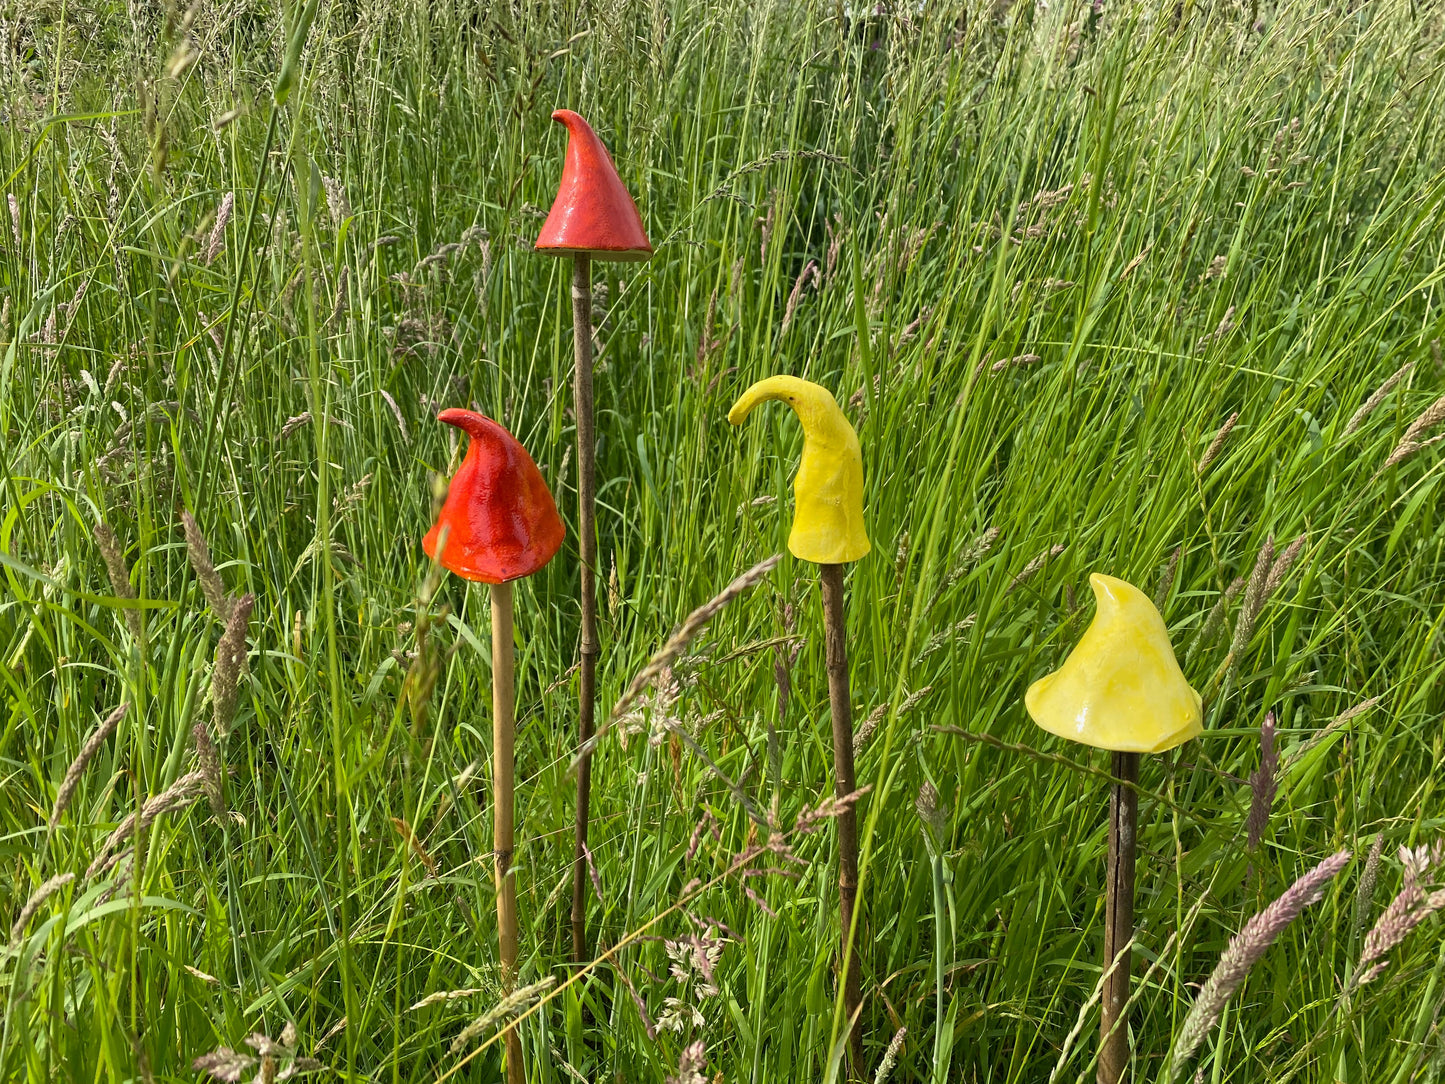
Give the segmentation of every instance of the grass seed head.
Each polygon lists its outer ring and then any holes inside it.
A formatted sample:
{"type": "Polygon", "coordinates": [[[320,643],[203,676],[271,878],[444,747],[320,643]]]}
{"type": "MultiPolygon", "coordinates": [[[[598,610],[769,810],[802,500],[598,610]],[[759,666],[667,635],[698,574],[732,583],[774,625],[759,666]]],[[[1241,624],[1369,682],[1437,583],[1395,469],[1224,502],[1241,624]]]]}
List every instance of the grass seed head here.
{"type": "Polygon", "coordinates": [[[607,721],[579,753],[589,753],[616,720],[628,711],[647,688],[671,670],[672,664],[704,629],[713,617],[735,599],[762,581],[781,560],[781,554],[775,554],[754,566],[735,579],[716,596],[690,613],[674,631],[663,646],[635,676],[612,710],[607,721]]]}
{"type": "Polygon", "coordinates": [[[209,236],[203,262],[210,266],[225,249],[225,233],[234,209],[235,201],[234,191],[228,191],[223,198],[217,210],[215,219],[209,236]]]}
{"type": "Polygon", "coordinates": [[[236,600],[227,600],[231,607],[225,630],[217,646],[211,680],[211,694],[213,707],[214,733],[218,740],[223,741],[229,736],[235,712],[239,685],[247,667],[247,632],[255,595],[247,594],[236,600]]]}
{"type": "Polygon", "coordinates": [[[1374,980],[1387,968],[1389,962],[1382,958],[1396,947],[1422,922],[1445,904],[1445,893],[1426,894],[1421,882],[1432,866],[1438,864],[1442,858],[1441,844],[1437,842],[1434,848],[1422,846],[1414,848],[1400,847],[1399,855],[1404,871],[1402,887],[1365,937],[1360,958],[1355,970],[1352,987],[1360,987],[1374,980]]]}
{"type": "Polygon", "coordinates": [[[198,770],[185,774],[164,791],[147,800],[139,812],[128,815],[106,840],[85,872],[84,880],[89,881],[117,865],[128,851],[116,852],[128,839],[145,831],[161,816],[184,809],[194,802],[204,790],[206,781],[204,772],[198,770]]]}
{"type": "Polygon", "coordinates": [[[1179,563],[1182,557],[1183,544],[1175,547],[1162,567],[1154,601],[1156,608],[1162,613],[1174,584],[1179,563]]]}
{"type": "Polygon", "coordinates": [[[182,511],[181,516],[189,559],[200,583],[204,597],[212,611],[221,622],[229,622],[233,601],[228,597],[223,583],[213,564],[207,543],[197,523],[189,511],[182,511]]]}
{"type": "Polygon", "coordinates": [[[1252,797],[1251,806],[1247,820],[1248,848],[1252,851],[1257,849],[1265,832],[1277,786],[1278,756],[1275,746],[1275,715],[1270,711],[1260,727],[1260,765],[1250,777],[1252,797]]]}
{"type": "Polygon", "coordinates": [[[1358,888],[1354,916],[1355,929],[1363,929],[1368,921],[1368,915],[1373,901],[1386,834],[1378,832],[1369,850],[1358,888]]]}
{"type": "Polygon", "coordinates": [[[104,743],[114,731],[128,710],[128,703],[123,703],[110,713],[86,742],[67,770],[58,791],[48,824],[49,830],[53,831],[74,795],[84,771],[104,743]]]}
{"type": "Polygon", "coordinates": [[[1401,462],[1416,452],[1445,438],[1437,437],[1427,441],[1421,441],[1419,437],[1445,419],[1445,395],[1442,395],[1415,419],[1387,458],[1381,469],[1387,469],[1401,462]]]}
{"type": "Polygon", "coordinates": [[[1222,452],[1231,432],[1238,422],[1240,412],[1234,411],[1225,421],[1219,429],[1196,467],[1196,474],[1203,476],[1222,452]]]}
{"type": "Polygon", "coordinates": [[[907,1027],[900,1027],[894,1034],[888,1045],[875,1073],[873,1084],[885,1084],[895,1066],[907,1034],[907,1027]]]}
{"type": "Polygon", "coordinates": [[[65,872],[52,877],[40,885],[22,907],[12,927],[11,934],[12,944],[18,942],[30,920],[51,896],[75,879],[74,872],[65,872]]]}
{"type": "Polygon", "coordinates": [[[1214,970],[1194,1001],[1176,1038],[1171,1062],[1174,1080],[1181,1078],[1187,1063],[1220,1018],[1229,999],[1243,982],[1252,968],[1288,925],[1309,905],[1321,899],[1328,884],[1349,862],[1349,851],[1340,851],[1324,860],[1299,878],[1277,899],[1248,921],[1240,932],[1231,939],[1214,970]]]}
{"type": "Polygon", "coordinates": [[[1274,564],[1274,542],[1272,534],[1266,540],[1259,552],[1245,592],[1229,653],[1238,660],[1251,639],[1258,616],[1267,598],[1266,589],[1270,571],[1274,564]]]}
{"type": "Polygon", "coordinates": [[[1350,435],[1358,431],[1364,421],[1402,380],[1410,374],[1414,367],[1415,362],[1411,361],[1402,366],[1383,382],[1352,415],[1345,426],[1344,435],[1350,435]]]}
{"type": "Polygon", "coordinates": [[[499,1024],[526,1011],[542,997],[556,982],[555,977],[547,976],[539,982],[519,988],[503,997],[496,1005],[466,1026],[452,1042],[448,1053],[455,1055],[468,1047],[478,1038],[499,1024]]]}

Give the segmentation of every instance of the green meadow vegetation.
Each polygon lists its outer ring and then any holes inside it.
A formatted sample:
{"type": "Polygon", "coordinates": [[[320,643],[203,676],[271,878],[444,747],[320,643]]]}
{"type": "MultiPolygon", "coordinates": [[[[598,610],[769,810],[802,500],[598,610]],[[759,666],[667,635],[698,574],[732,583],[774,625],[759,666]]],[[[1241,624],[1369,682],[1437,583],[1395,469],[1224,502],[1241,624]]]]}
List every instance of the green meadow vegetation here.
{"type": "Polygon", "coordinates": [[[1090,571],[1125,577],[1157,599],[1187,678],[1205,697],[1205,735],[1142,764],[1132,1032],[1133,1080],[1423,1082],[1445,1077],[1441,771],[1445,745],[1445,397],[1445,17],[1436,3],[1008,3],[845,6],[727,0],[597,0],[541,5],[369,0],[134,3],[4,0],[0,32],[0,682],[0,1080],[267,1080],[293,1070],[349,1081],[500,1080],[502,1021],[518,1018],[530,1081],[843,1081],[831,752],[818,574],[785,550],[801,431],[777,404],[732,429],[726,409],[754,378],[791,372],[831,388],[862,440],[871,554],[848,569],[847,598],[860,799],[863,1080],[996,1082],[1092,1081],[1098,1042],[1108,755],[1046,735],[1024,713],[1024,688],[1061,661],[1091,619],[1090,571]],[[514,431],[553,486],[569,537],[549,567],[517,585],[517,869],[524,990],[507,1000],[499,987],[491,861],[489,614],[486,589],[434,571],[419,545],[463,445],[436,412],[471,405],[514,431]],[[589,966],[569,959],[579,613],[569,264],[530,251],[562,170],[557,106],[580,111],[609,146],[657,250],[650,263],[594,265],[602,738],[593,762],[589,966]],[[1234,934],[1301,876],[1343,850],[1348,860],[1261,956],[1188,1058],[1185,1019],[1234,934]],[[611,707],[687,614],[773,553],[784,554],[620,713],[611,707]]]}

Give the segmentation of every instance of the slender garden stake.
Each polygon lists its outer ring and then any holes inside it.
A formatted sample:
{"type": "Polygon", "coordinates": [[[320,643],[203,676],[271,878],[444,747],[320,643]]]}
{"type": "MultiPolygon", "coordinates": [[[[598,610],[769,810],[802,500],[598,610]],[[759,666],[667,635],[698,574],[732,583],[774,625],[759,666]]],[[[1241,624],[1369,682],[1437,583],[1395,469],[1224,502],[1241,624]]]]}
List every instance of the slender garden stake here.
{"type": "Polygon", "coordinates": [[[1098,1084],[1120,1084],[1129,1065],[1128,1021],[1125,1010],[1130,988],[1130,941],[1133,936],[1138,774],[1140,753],[1162,753],[1202,733],[1202,700],[1181,673],[1161,615],[1147,595],[1125,581],[1096,573],[1089,576],[1097,607],[1093,621],[1060,669],[1034,682],[1026,692],[1026,709],[1038,725],[1053,734],[1113,752],[1111,799],[1106,875],[1104,977],[1101,1017],[1101,1043],[1097,1075],[1098,1084]]]}
{"type": "MultiPolygon", "coordinates": [[[[564,530],[552,497],[535,463],[517,440],[497,422],[467,409],[446,409],[438,419],[461,429],[469,436],[469,448],[451,483],[437,521],[422,542],[428,555],[463,578],[491,584],[493,684],[494,870],[497,895],[499,951],[503,989],[510,992],[517,977],[518,937],[515,879],[511,871],[514,841],[514,737],[513,580],[535,573],[553,557],[563,541],[564,530]]],[[[520,1039],[514,1028],[505,1034],[508,1084],[525,1082],[520,1039]]]]}
{"type": "MultiPolygon", "coordinates": [[[[795,557],[820,565],[834,761],[836,795],[842,799],[856,791],[844,604],[844,564],[859,560],[871,550],[863,522],[863,480],[861,452],[857,435],[828,390],[816,384],[791,376],[774,376],[751,385],[729,410],[728,421],[740,425],[757,404],[770,400],[785,401],[796,413],[804,431],[804,446],[794,483],[795,513],[788,544],[795,557]]],[[[861,1071],[861,1029],[856,1023],[861,1000],[859,964],[851,935],[858,880],[858,848],[855,810],[850,803],[837,818],[840,860],[839,880],[844,1002],[850,1029],[848,1046],[855,1074],[861,1071]]]]}
{"type": "Polygon", "coordinates": [[[575,369],[574,388],[578,459],[578,478],[581,623],[579,715],[579,744],[585,751],[579,756],[571,922],[574,960],[581,962],[587,958],[585,927],[587,882],[586,854],[590,793],[590,754],[585,748],[594,731],[596,661],[600,651],[596,625],[595,447],[592,372],[591,260],[647,260],[653,254],[638,212],[604,145],[581,115],[569,110],[556,110],[551,118],[567,126],[569,136],[564,170],[556,199],[535,244],[536,251],[574,258],[572,285],[575,369]]]}

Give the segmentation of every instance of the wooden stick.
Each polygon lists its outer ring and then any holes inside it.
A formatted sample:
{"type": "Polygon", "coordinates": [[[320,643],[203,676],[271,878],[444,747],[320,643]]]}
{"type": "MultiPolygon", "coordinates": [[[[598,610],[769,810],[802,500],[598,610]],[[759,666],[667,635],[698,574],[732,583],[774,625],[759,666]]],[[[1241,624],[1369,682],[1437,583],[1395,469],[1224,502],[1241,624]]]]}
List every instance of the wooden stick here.
{"type": "Polygon", "coordinates": [[[1102,993],[1101,1044],[1097,1074],[1098,1084],[1121,1084],[1127,1073],[1130,1056],[1126,1007],[1129,996],[1131,955],[1129,943],[1133,936],[1133,909],[1135,885],[1138,790],[1139,753],[1114,752],[1111,773],[1128,785],[1113,784],[1111,788],[1107,864],[1104,969],[1114,968],[1105,979],[1102,993]]]}
{"type": "MultiPolygon", "coordinates": [[[[585,750],[594,733],[596,662],[601,649],[597,638],[595,496],[595,451],[591,309],[590,255],[578,253],[575,258],[571,291],[573,305],[575,374],[574,391],[578,468],[578,523],[580,562],[581,645],[580,650],[579,745],[585,750]]],[[[590,798],[590,752],[583,752],[578,763],[572,906],[571,914],[573,957],[578,964],[587,961],[586,916],[588,875],[586,854],[590,798]]]]}
{"type": "MultiPolygon", "coordinates": [[[[840,799],[856,791],[853,751],[853,732],[846,643],[846,623],[844,605],[844,567],[841,563],[820,565],[835,775],[835,793],[840,799]]],[[[853,1078],[860,1078],[862,1071],[861,1021],[857,1019],[862,997],[858,953],[850,941],[858,884],[858,849],[855,805],[849,804],[836,819],[839,844],[839,898],[841,941],[840,965],[844,970],[844,1008],[851,1026],[848,1045],[853,1078]]]]}
{"type": "MultiPolygon", "coordinates": [[[[494,738],[493,755],[494,791],[494,862],[502,985],[504,992],[510,992],[516,979],[519,942],[515,879],[511,872],[514,843],[514,713],[513,594],[511,585],[504,583],[491,586],[494,738]]],[[[520,1039],[514,1027],[506,1032],[506,1060],[508,1084],[526,1084],[520,1039]]]]}

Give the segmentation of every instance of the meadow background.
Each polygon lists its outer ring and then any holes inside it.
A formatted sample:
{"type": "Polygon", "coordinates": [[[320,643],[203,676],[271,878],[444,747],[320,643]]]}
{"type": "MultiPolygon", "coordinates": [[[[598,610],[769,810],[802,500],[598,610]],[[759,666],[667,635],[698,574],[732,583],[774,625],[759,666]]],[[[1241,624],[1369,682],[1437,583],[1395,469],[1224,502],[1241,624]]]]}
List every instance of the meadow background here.
{"type": "MultiPolygon", "coordinates": [[[[491,863],[489,618],[485,589],[430,574],[419,543],[460,445],[435,411],[470,404],[511,427],[541,466],[575,532],[569,264],[531,253],[566,147],[553,107],[579,109],[609,145],[657,248],[651,263],[596,265],[602,715],[682,616],[785,543],[800,431],[780,406],[731,431],[725,409],[753,378],[790,371],[832,388],[863,441],[872,552],[847,579],[864,855],[860,940],[868,1078],[904,1027],[892,1081],[1093,1079],[1108,758],[1035,729],[1021,705],[1026,684],[1058,664],[1093,614],[1086,576],[1104,570],[1157,595],[1188,678],[1207,698],[1204,737],[1143,764],[1134,1030],[1137,1080],[1156,1080],[1198,988],[1245,920],[1335,850],[1353,859],[1255,967],[1196,1060],[1203,1081],[1437,1081],[1445,1068],[1441,919],[1427,918],[1353,991],[1365,935],[1405,882],[1400,850],[1441,839],[1445,518],[1440,514],[1445,252],[1445,18],[1434,4],[881,4],[879,8],[726,0],[491,5],[407,0],[169,4],[8,0],[0,8],[0,434],[0,680],[1,1079],[194,1081],[194,1060],[259,1032],[352,1081],[497,1080],[495,1027],[463,1030],[498,1004],[491,863]],[[189,561],[202,534],[226,592],[255,596],[248,621],[189,561]],[[225,786],[203,794],[190,772],[220,760],[225,786]],[[1268,822],[1246,823],[1277,779],[1268,822]]],[[[790,557],[727,610],[600,747],[594,770],[592,931],[600,950],[642,933],[582,975],[567,961],[578,577],[573,532],[556,561],[518,588],[518,871],[525,983],[554,979],[522,1026],[532,1081],[662,1081],[701,1040],[707,1081],[823,1080],[835,1067],[835,851],[831,826],[800,830],[833,786],[816,570],[790,557]],[[775,830],[796,861],[770,853],[745,877],[731,860],[775,830]]]]}

